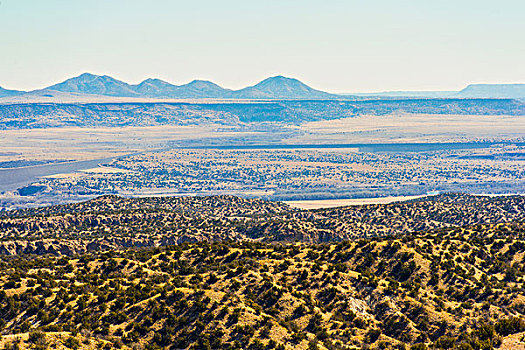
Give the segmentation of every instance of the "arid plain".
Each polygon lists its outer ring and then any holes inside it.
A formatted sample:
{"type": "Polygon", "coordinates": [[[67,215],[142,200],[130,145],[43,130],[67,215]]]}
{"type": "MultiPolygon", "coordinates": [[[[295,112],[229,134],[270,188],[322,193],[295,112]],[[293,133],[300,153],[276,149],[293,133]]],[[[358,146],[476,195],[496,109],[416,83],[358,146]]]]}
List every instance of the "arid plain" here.
{"type": "Polygon", "coordinates": [[[173,125],[114,128],[85,128],[69,127],[2,131],[2,151],[0,155],[0,176],[22,171],[26,175],[34,171],[36,175],[11,185],[5,180],[0,202],[5,209],[22,207],[29,203],[34,206],[88,199],[101,194],[111,193],[129,196],[234,194],[243,196],[294,201],[380,197],[415,196],[437,191],[463,191],[473,193],[522,193],[524,189],[525,152],[521,144],[525,130],[525,120],[518,116],[396,114],[383,116],[360,116],[338,120],[287,125],[276,122],[234,126],[213,124],[177,126],[173,125]],[[413,144],[452,143],[439,149],[411,148],[413,144]],[[382,148],[368,149],[362,144],[383,144],[406,145],[398,149],[382,148]],[[19,188],[32,185],[34,189],[20,195],[19,188]],[[74,161],[95,160],[85,164],[74,161]],[[330,149],[325,145],[340,145],[330,149]]]}

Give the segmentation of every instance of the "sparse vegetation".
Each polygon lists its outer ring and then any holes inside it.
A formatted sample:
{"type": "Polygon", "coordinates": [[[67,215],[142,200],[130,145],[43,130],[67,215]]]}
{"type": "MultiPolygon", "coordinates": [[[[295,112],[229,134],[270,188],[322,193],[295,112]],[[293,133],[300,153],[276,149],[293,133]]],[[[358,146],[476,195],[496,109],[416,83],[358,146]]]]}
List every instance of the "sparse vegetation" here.
{"type": "MultiPolygon", "coordinates": [[[[444,194],[412,201],[381,205],[371,205],[313,210],[295,210],[282,203],[253,199],[245,199],[233,196],[136,198],[130,199],[113,196],[103,196],[87,202],[51,207],[4,212],[0,214],[0,249],[3,254],[79,254],[87,251],[149,246],[169,245],[187,242],[232,240],[281,241],[299,241],[316,243],[403,234],[457,226],[521,221],[525,219],[525,196],[495,197],[473,196],[462,194],[444,194]]],[[[400,275],[406,274],[408,266],[400,265],[400,275]]],[[[514,271],[510,269],[508,278],[512,278],[514,271]]],[[[432,254],[432,247],[428,246],[428,253],[432,254]]]]}
{"type": "Polygon", "coordinates": [[[17,212],[3,218],[4,222],[18,222],[18,229],[26,219],[26,239],[35,241],[35,233],[62,226],[64,235],[79,241],[97,231],[106,239],[111,234],[131,235],[136,231],[155,236],[171,227],[161,220],[162,216],[179,215],[178,220],[188,219],[187,228],[197,224],[196,217],[205,218],[209,237],[201,242],[181,242],[158,247],[139,247],[114,250],[100,247],[88,253],[0,256],[0,323],[4,348],[19,348],[230,349],[493,349],[525,331],[525,267],[525,224],[517,221],[460,226],[452,226],[455,215],[462,224],[481,212],[504,221],[519,211],[521,197],[486,199],[448,195],[430,201],[420,201],[375,207],[383,214],[368,221],[381,226],[394,211],[417,219],[415,212],[425,210],[430,218],[441,218],[433,229],[370,237],[362,236],[338,242],[287,242],[298,236],[277,235],[285,226],[266,231],[268,243],[241,236],[237,239],[213,239],[213,230],[221,225],[242,232],[249,223],[263,226],[269,223],[316,215],[328,233],[335,216],[343,222],[364,211],[372,213],[371,206],[306,212],[263,201],[250,201],[227,197],[192,198],[180,200],[158,199],[130,200],[108,197],[80,204],[17,212]],[[157,218],[141,231],[134,218],[150,214],[157,218]],[[461,208],[474,208],[478,211],[461,215],[461,208]],[[47,227],[37,226],[38,220],[55,223],[47,227]],[[76,224],[67,224],[55,218],[67,218],[76,224]],[[91,220],[76,220],[81,212],[91,220]],[[451,214],[455,199],[458,204],[451,214]]]}

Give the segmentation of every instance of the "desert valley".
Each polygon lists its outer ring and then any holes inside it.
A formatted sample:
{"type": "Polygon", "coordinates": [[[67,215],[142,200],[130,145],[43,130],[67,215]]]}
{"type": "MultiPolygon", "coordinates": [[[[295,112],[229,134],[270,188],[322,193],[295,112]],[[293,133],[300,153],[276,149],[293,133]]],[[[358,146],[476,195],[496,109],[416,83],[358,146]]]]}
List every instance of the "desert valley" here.
{"type": "Polygon", "coordinates": [[[388,1],[291,0],[271,1],[2,0],[0,9],[0,349],[129,350],[525,350],[525,44],[525,2],[516,0],[486,1],[388,1]]]}

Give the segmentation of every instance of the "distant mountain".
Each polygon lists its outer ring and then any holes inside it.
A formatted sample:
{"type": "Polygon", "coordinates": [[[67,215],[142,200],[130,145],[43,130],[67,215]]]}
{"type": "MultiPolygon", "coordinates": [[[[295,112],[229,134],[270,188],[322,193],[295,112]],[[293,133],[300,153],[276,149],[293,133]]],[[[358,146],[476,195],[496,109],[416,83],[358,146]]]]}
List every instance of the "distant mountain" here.
{"type": "Polygon", "coordinates": [[[268,78],[253,86],[242,89],[234,92],[233,96],[238,98],[255,99],[263,99],[267,98],[272,99],[297,99],[310,98],[314,99],[323,98],[333,98],[338,96],[317,90],[310,87],[296,79],[278,76],[268,78]]]}
{"type": "Polygon", "coordinates": [[[0,87],[0,98],[3,97],[9,97],[16,96],[26,93],[22,91],[3,89],[5,88],[0,87]]]}
{"type": "Polygon", "coordinates": [[[130,86],[135,92],[142,96],[147,96],[161,98],[166,98],[176,93],[177,87],[169,83],[159,79],[147,79],[139,84],[132,87],[130,86]]]}
{"type": "Polygon", "coordinates": [[[380,92],[357,93],[347,94],[351,96],[368,97],[394,97],[399,98],[397,97],[418,98],[445,98],[456,95],[458,91],[384,91],[380,92]]]}
{"type": "Polygon", "coordinates": [[[130,84],[107,75],[98,75],[85,73],[78,76],[40,90],[26,92],[4,89],[0,87],[0,97],[6,102],[23,101],[41,97],[51,100],[56,97],[63,101],[109,98],[187,99],[213,98],[218,99],[325,99],[370,99],[385,98],[392,99],[401,98],[406,99],[481,98],[508,98],[525,100],[525,84],[473,84],[460,91],[391,91],[337,95],[314,89],[299,80],[282,76],[276,76],[265,79],[255,85],[238,90],[226,89],[212,82],[203,80],[196,80],[183,85],[175,85],[159,79],[147,79],[136,85],[130,84]]]}
{"type": "Polygon", "coordinates": [[[178,99],[183,98],[230,98],[253,99],[306,99],[333,98],[337,96],[311,88],[298,80],[281,76],[268,78],[257,84],[237,91],[225,89],[211,81],[195,80],[187,84],[178,86],[159,79],[148,79],[136,85],[129,84],[106,75],[102,76],[85,73],[77,77],[69,79],[61,83],[46,88],[42,91],[54,91],[116,97],[166,98],[178,99]]]}
{"type": "Polygon", "coordinates": [[[49,90],[72,93],[78,93],[106,96],[123,97],[141,97],[130,85],[126,83],[106,75],[102,76],[85,73],[79,76],[69,79],[61,83],[48,87],[43,90],[49,90]]]}
{"type": "Polygon", "coordinates": [[[342,96],[373,97],[383,97],[406,98],[500,98],[521,99],[525,99],[525,84],[472,84],[460,91],[390,91],[359,93],[345,94],[342,96]]]}
{"type": "Polygon", "coordinates": [[[460,91],[456,94],[457,97],[474,98],[512,98],[525,99],[525,84],[521,83],[516,84],[473,84],[469,85],[464,89],[460,91]]]}
{"type": "Polygon", "coordinates": [[[176,86],[159,79],[148,79],[137,85],[133,85],[129,86],[141,97],[156,98],[173,98],[177,99],[184,98],[226,98],[231,91],[223,88],[212,82],[200,80],[196,80],[184,85],[176,86]]]}
{"type": "Polygon", "coordinates": [[[179,94],[180,98],[224,98],[228,97],[232,90],[225,89],[218,85],[214,83],[209,81],[199,80],[195,80],[187,84],[179,86],[179,94]]]}

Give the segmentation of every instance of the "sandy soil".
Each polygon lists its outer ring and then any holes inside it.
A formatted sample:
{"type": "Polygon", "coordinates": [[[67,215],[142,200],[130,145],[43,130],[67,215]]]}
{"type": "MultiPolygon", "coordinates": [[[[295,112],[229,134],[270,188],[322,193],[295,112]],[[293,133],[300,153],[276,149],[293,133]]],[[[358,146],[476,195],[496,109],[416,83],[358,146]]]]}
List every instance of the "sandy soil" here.
{"type": "Polygon", "coordinates": [[[498,348],[501,350],[525,350],[525,332],[524,332],[505,337],[500,347],[498,348]]]}
{"type": "Polygon", "coordinates": [[[360,142],[364,143],[399,142],[461,142],[479,140],[521,139],[525,133],[525,119],[521,116],[481,115],[440,115],[418,114],[394,114],[383,116],[362,116],[326,121],[322,121],[306,123],[297,128],[309,134],[296,138],[292,142],[302,143],[314,139],[319,142],[360,142]]]}
{"type": "Polygon", "coordinates": [[[404,201],[425,197],[422,195],[420,196],[406,196],[392,197],[370,198],[344,199],[315,200],[291,201],[285,201],[285,203],[293,207],[303,209],[311,209],[328,208],[344,206],[364,205],[369,204],[387,204],[395,202],[404,201]]]}
{"type": "Polygon", "coordinates": [[[197,137],[201,138],[216,137],[227,137],[234,133],[226,131],[217,132],[218,126],[209,125],[205,126],[174,126],[140,127],[106,128],[82,128],[76,127],[21,130],[1,130],[1,144],[0,161],[24,160],[47,160],[51,159],[70,160],[86,160],[117,156],[147,150],[153,150],[164,147],[167,141],[191,139],[197,137]]]}
{"type": "Polygon", "coordinates": [[[133,171],[111,167],[103,166],[98,166],[100,167],[82,170],[80,171],[84,173],[104,174],[108,174],[127,173],[132,173],[133,171]]]}

